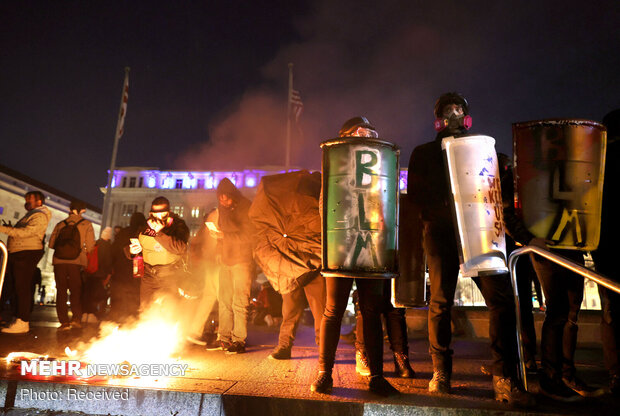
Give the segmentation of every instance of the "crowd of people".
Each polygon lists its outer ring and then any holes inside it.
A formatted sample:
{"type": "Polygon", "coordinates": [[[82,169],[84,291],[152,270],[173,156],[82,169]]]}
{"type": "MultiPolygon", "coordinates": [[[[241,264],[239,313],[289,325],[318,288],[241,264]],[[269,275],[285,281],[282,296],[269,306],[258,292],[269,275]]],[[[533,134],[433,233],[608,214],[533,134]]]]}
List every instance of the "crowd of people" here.
{"type": "MultiPolygon", "coordinates": [[[[297,330],[307,303],[311,311],[319,353],[317,376],[310,391],[329,395],[333,389],[332,375],[343,315],[355,282],[356,292],[356,372],[367,377],[369,390],[384,397],[400,394],[383,376],[383,318],[393,354],[396,374],[404,378],[416,377],[410,363],[405,310],[392,305],[389,279],[322,276],[321,272],[322,174],[298,171],[263,178],[253,202],[243,195],[230,180],[224,179],[217,185],[217,206],[208,211],[196,236],[191,238],[184,220],[172,212],[165,196],[154,199],[147,217],[134,213],[129,226],[114,233],[107,227],[96,242],[91,222],[83,218],[84,203],[72,202],[68,217],[55,226],[48,245],[54,249],[53,266],[58,293],[56,305],[61,331],[82,327],[82,316],[95,320],[104,319],[105,300],[109,294],[111,309],[106,319],[121,321],[136,316],[157,299],[181,296],[178,277],[189,262],[200,292],[187,333],[188,340],[228,354],[245,353],[252,284],[260,268],[266,279],[259,300],[264,309],[260,318],[271,325],[275,316],[282,316],[278,344],[268,358],[276,360],[290,360],[297,330]],[[210,319],[217,303],[217,325],[210,319]],[[67,307],[67,294],[70,293],[71,319],[67,307]]],[[[409,162],[408,197],[419,218],[430,283],[428,315],[429,352],[434,371],[428,387],[430,393],[450,394],[453,368],[451,314],[459,270],[459,250],[453,222],[452,197],[441,145],[443,138],[465,136],[472,123],[467,100],[457,93],[443,94],[434,107],[436,139],[415,148],[409,162]]],[[[602,394],[603,390],[589,386],[577,376],[574,361],[579,312],[583,296],[583,278],[533,254],[530,263],[521,260],[520,287],[531,295],[532,281],[539,281],[546,300],[546,314],[541,337],[541,367],[536,364],[536,335],[533,326],[531,296],[524,295],[521,307],[526,370],[539,373],[541,394],[566,402],[602,394]]],[[[42,193],[36,191],[25,194],[26,215],[14,226],[0,226],[0,232],[8,234],[9,263],[2,303],[12,305],[14,321],[1,332],[28,333],[33,294],[32,279],[43,252],[44,234],[51,216],[42,193]]],[[[518,378],[515,305],[508,273],[473,277],[488,307],[491,360],[482,370],[492,376],[496,400],[527,407],[535,403],[518,378]]],[[[519,245],[533,245],[554,251],[550,241],[533,236],[515,210],[511,157],[499,154],[505,229],[509,240],[508,251],[519,245]]],[[[615,396],[620,394],[618,294],[600,288],[603,307],[603,342],[605,362],[610,374],[610,390],[615,396]]],[[[598,270],[613,279],[617,276],[610,247],[619,224],[611,211],[610,195],[614,192],[617,165],[606,163],[601,243],[593,254],[598,270]]],[[[345,122],[338,134],[342,138],[354,137],[379,138],[377,130],[366,117],[355,117],[345,122]]],[[[608,133],[607,158],[614,161],[618,150],[620,109],[604,118],[608,133]]],[[[562,250],[562,255],[583,264],[582,252],[562,250]]]]}

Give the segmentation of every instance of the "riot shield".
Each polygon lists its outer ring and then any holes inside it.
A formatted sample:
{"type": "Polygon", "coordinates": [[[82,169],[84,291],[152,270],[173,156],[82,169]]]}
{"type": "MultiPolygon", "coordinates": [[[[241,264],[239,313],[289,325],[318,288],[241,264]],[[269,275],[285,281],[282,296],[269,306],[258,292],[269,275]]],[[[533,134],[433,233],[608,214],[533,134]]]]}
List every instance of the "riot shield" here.
{"type": "Polygon", "coordinates": [[[461,273],[463,277],[474,277],[480,275],[508,273],[506,257],[504,221],[499,172],[494,139],[488,136],[472,135],[461,137],[447,137],[442,140],[442,144],[453,198],[453,211],[459,250],[461,273]]]}
{"type": "Polygon", "coordinates": [[[378,139],[355,137],[332,139],[321,144],[323,150],[322,169],[322,194],[323,198],[322,217],[322,272],[323,276],[383,278],[394,278],[398,272],[398,214],[399,150],[394,144],[378,139]]]}
{"type": "Polygon", "coordinates": [[[538,237],[553,241],[557,249],[574,249],[588,251],[596,249],[599,243],[606,139],[606,131],[604,126],[593,121],[565,119],[552,119],[513,124],[513,139],[514,151],[516,207],[525,225],[531,233],[538,237]]]}

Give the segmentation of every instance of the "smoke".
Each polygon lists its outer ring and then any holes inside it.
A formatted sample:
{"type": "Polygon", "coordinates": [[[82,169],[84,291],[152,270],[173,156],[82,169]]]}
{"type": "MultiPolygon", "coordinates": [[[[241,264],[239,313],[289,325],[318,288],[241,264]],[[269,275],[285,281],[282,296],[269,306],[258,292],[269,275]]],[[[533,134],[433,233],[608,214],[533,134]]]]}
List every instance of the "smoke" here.
{"type": "Polygon", "coordinates": [[[262,68],[263,84],[243,95],[237,104],[222,113],[208,126],[209,141],[199,149],[190,149],[180,158],[179,166],[206,169],[233,168],[284,163],[288,62],[294,63],[294,88],[300,92],[304,107],[298,128],[293,128],[291,164],[307,168],[318,168],[320,164],[320,143],[335,136],[343,122],[354,116],[366,115],[377,128],[381,137],[401,146],[401,165],[406,166],[411,150],[417,145],[433,139],[433,105],[438,95],[450,91],[459,91],[468,98],[474,119],[473,131],[495,137],[501,150],[510,149],[511,122],[548,117],[594,117],[599,110],[584,106],[584,98],[596,102],[597,93],[580,84],[574,85],[574,78],[583,75],[567,70],[587,58],[574,56],[573,48],[588,49],[584,43],[590,32],[583,20],[575,17],[586,12],[592,20],[600,21],[601,13],[590,10],[565,10],[579,7],[561,4],[569,23],[550,33],[545,29],[547,20],[556,17],[556,8],[535,3],[515,7],[493,2],[476,9],[460,2],[406,2],[389,0],[381,3],[360,1],[322,1],[305,17],[295,23],[301,41],[284,46],[271,61],[262,68]]]}

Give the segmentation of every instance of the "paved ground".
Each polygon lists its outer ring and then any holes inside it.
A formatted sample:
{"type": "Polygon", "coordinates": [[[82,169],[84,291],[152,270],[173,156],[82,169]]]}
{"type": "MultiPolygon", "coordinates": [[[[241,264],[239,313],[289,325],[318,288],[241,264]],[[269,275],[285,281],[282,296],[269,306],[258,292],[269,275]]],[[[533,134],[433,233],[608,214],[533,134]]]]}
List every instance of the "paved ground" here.
{"type": "MultiPolygon", "coordinates": [[[[241,355],[226,355],[220,351],[206,351],[201,347],[188,344],[180,359],[191,366],[185,377],[147,382],[129,379],[108,381],[100,385],[173,392],[208,393],[222,398],[220,414],[279,414],[294,415],[326,413],[335,414],[393,414],[502,413],[515,410],[493,400],[491,378],[480,373],[480,366],[488,356],[488,345],[486,340],[456,339],[453,345],[455,352],[453,383],[453,395],[429,395],[426,389],[433,370],[427,353],[428,343],[422,338],[410,338],[412,364],[417,374],[414,380],[404,380],[394,377],[393,364],[387,345],[384,360],[387,379],[403,393],[401,397],[394,399],[381,399],[367,391],[365,378],[355,375],[354,346],[344,341],[340,342],[334,375],[335,387],[332,396],[317,395],[310,392],[309,387],[317,372],[317,349],[314,345],[313,329],[302,324],[292,360],[282,361],[269,360],[268,356],[277,341],[277,332],[261,327],[251,328],[248,340],[248,352],[241,355]],[[373,404],[373,412],[369,411],[368,404],[373,404]]],[[[11,351],[28,351],[60,357],[65,347],[96,334],[95,326],[87,328],[81,333],[58,335],[53,325],[42,321],[29,334],[17,336],[0,335],[0,356],[4,357],[11,351]]],[[[546,414],[616,414],[620,401],[609,396],[569,405],[555,403],[539,396],[536,412],[546,414]]],[[[602,364],[602,352],[598,349],[579,349],[577,357],[579,370],[585,380],[603,386],[608,382],[602,364]]],[[[16,381],[20,377],[5,366],[0,371],[0,379],[16,381]]],[[[5,410],[0,415],[57,414],[62,413],[18,413],[24,410],[5,410]]],[[[106,415],[104,406],[91,412],[106,415]]],[[[531,391],[537,392],[536,380],[532,378],[531,391]]]]}

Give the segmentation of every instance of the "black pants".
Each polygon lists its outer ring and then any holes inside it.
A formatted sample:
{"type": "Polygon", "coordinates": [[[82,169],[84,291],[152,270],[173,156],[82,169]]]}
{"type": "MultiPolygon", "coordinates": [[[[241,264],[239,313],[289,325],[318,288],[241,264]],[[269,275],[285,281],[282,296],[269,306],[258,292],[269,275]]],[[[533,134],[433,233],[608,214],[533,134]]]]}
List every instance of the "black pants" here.
{"type": "Polygon", "coordinates": [[[61,324],[69,323],[67,300],[67,290],[70,290],[70,300],[71,304],[72,320],[77,322],[81,321],[82,313],[82,300],[81,296],[82,288],[82,281],[81,274],[82,266],[78,264],[55,264],[54,269],[55,279],[57,291],[56,307],[58,318],[61,324]]]}
{"type": "MultiPolygon", "coordinates": [[[[428,263],[431,292],[428,322],[430,352],[434,369],[452,373],[451,326],[451,314],[459,270],[459,262],[455,235],[451,225],[426,222],[424,226],[424,247],[428,263]]],[[[515,375],[517,370],[516,322],[513,293],[508,273],[503,275],[482,276],[473,279],[480,290],[488,307],[489,321],[489,336],[491,344],[492,361],[491,368],[494,375],[509,377],[515,375]]]]}
{"type": "Polygon", "coordinates": [[[5,283],[6,287],[6,293],[3,287],[3,296],[9,303],[10,312],[23,321],[29,322],[33,301],[33,280],[37,265],[43,255],[43,250],[26,250],[10,253],[7,260],[6,279],[5,283]]]}
{"type": "MultiPolygon", "coordinates": [[[[538,279],[528,256],[522,256],[518,259],[516,268],[517,276],[517,285],[519,293],[520,312],[522,336],[525,356],[525,362],[535,360],[537,348],[536,334],[533,313],[532,290],[532,283],[538,283],[538,279]]],[[[540,295],[540,289],[537,289],[537,297],[542,305],[542,298],[540,295]]]]}
{"type": "MultiPolygon", "coordinates": [[[[332,277],[325,277],[327,298],[323,319],[321,324],[319,350],[319,370],[331,372],[334,365],[337,346],[339,341],[342,318],[347,305],[353,282],[352,278],[332,277]]],[[[358,278],[356,284],[358,290],[360,307],[363,319],[364,342],[368,357],[371,376],[383,374],[383,341],[381,321],[380,315],[382,311],[383,287],[383,280],[358,278]]]]}
{"type": "Polygon", "coordinates": [[[605,364],[611,376],[620,376],[620,294],[605,288],[599,285],[598,287],[601,300],[602,313],[601,332],[604,358],[605,364]]]}
{"type": "MultiPolygon", "coordinates": [[[[571,379],[575,372],[574,355],[576,348],[578,327],[577,322],[583,298],[584,278],[550,261],[532,254],[531,259],[541,284],[546,300],[546,312],[541,335],[541,357],[542,367],[546,375],[551,378],[566,377],[571,379]]],[[[583,265],[583,257],[582,252],[563,250],[555,252],[583,265]]]]}
{"type": "Polygon", "coordinates": [[[95,314],[100,320],[103,316],[104,309],[103,305],[107,298],[107,293],[103,283],[106,278],[90,275],[86,275],[83,281],[82,308],[84,313],[88,313],[95,314]]]}
{"type": "Polygon", "coordinates": [[[317,346],[319,343],[319,337],[321,325],[326,300],[325,277],[318,275],[303,287],[300,287],[293,291],[282,295],[282,314],[283,320],[280,328],[279,341],[279,346],[285,348],[289,348],[293,346],[298,325],[302,317],[305,303],[303,298],[305,294],[312,313],[314,318],[315,336],[317,346]]]}
{"type": "Polygon", "coordinates": [[[162,265],[157,265],[153,266],[144,263],[144,275],[141,280],[140,291],[140,313],[146,309],[156,300],[161,297],[165,297],[168,302],[172,301],[175,302],[179,301],[178,286],[178,275],[183,272],[180,264],[162,265]]]}
{"type": "MultiPolygon", "coordinates": [[[[407,329],[405,315],[406,310],[403,308],[395,308],[391,301],[391,280],[385,279],[383,289],[383,296],[382,315],[384,320],[391,349],[395,353],[403,353],[408,354],[408,348],[407,329]]],[[[365,351],[363,324],[363,319],[360,309],[356,314],[356,350],[365,351]]]]}

